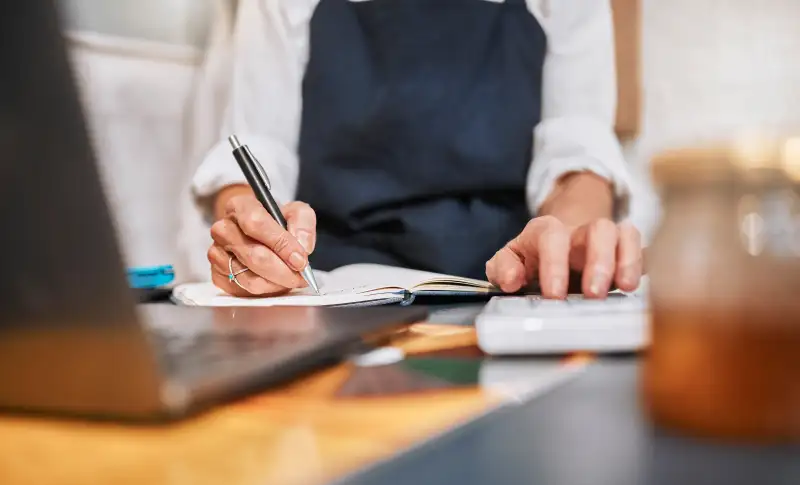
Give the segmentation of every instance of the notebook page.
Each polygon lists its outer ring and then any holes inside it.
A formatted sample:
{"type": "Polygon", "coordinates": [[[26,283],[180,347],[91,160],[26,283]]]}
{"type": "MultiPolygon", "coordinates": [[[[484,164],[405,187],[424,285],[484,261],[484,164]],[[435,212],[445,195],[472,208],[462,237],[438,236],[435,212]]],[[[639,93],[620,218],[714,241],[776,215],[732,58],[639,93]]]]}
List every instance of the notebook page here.
{"type": "Polygon", "coordinates": [[[180,285],[173,291],[173,298],[180,304],[192,306],[326,306],[362,304],[371,302],[377,304],[381,302],[400,300],[404,296],[397,291],[375,291],[365,294],[342,291],[327,294],[317,295],[307,288],[293,291],[285,296],[241,298],[231,296],[218,289],[211,283],[192,283],[180,285]]]}
{"type": "Polygon", "coordinates": [[[329,273],[325,283],[321,289],[326,294],[342,291],[351,291],[364,292],[379,291],[387,289],[399,289],[410,290],[425,283],[437,280],[457,281],[461,279],[440,274],[404,268],[373,264],[354,264],[335,269],[329,273]]]}
{"type": "Polygon", "coordinates": [[[173,298],[182,304],[201,306],[275,306],[279,305],[300,306],[323,306],[346,305],[402,299],[404,292],[416,290],[461,293],[467,292],[482,293],[490,291],[493,287],[487,282],[404,268],[373,264],[356,264],[342,267],[330,272],[315,271],[322,295],[317,295],[309,288],[294,290],[285,296],[241,298],[233,297],[216,288],[210,283],[187,284],[178,286],[173,293],[173,298]]]}
{"type": "Polygon", "coordinates": [[[451,288],[456,288],[460,291],[465,291],[474,290],[479,292],[495,290],[494,286],[490,282],[467,278],[447,276],[442,275],[439,277],[433,278],[420,284],[415,286],[414,289],[433,289],[430,287],[436,287],[436,289],[441,289],[446,287],[451,288]]]}
{"type": "Polygon", "coordinates": [[[416,286],[413,290],[414,293],[420,294],[428,292],[451,293],[472,293],[476,294],[503,293],[500,289],[490,284],[486,283],[482,285],[452,284],[448,283],[432,282],[416,286]]]}
{"type": "Polygon", "coordinates": [[[323,289],[326,294],[341,291],[353,291],[366,292],[394,288],[412,291],[418,289],[445,291],[451,290],[460,292],[473,291],[480,293],[495,289],[489,282],[478,280],[442,274],[376,264],[355,264],[342,267],[328,273],[328,279],[323,289]]]}

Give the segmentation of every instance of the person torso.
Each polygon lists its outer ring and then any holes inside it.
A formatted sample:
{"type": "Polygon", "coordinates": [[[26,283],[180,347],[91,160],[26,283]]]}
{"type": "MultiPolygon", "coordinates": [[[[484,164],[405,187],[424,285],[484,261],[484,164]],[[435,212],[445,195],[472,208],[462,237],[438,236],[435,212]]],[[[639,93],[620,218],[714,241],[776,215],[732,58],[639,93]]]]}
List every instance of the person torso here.
{"type": "Polygon", "coordinates": [[[540,119],[542,73],[546,49],[546,35],[523,0],[320,0],[311,20],[309,58],[303,83],[303,104],[299,147],[300,165],[298,199],[309,203],[317,211],[319,240],[311,263],[321,270],[359,262],[394,264],[456,275],[482,277],[486,260],[522,229],[529,216],[525,201],[525,182],[532,155],[533,129],[540,119]]]}

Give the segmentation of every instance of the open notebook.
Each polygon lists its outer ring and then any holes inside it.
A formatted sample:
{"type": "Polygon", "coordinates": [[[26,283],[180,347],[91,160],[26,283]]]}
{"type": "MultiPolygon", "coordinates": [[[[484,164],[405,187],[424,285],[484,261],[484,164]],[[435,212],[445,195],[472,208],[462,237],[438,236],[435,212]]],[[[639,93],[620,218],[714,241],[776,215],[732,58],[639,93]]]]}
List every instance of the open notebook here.
{"type": "Polygon", "coordinates": [[[286,296],[258,298],[238,298],[229,296],[216,288],[210,283],[197,283],[180,285],[173,291],[173,298],[178,304],[198,306],[272,306],[281,305],[304,306],[371,305],[395,303],[410,303],[416,295],[441,295],[470,296],[499,294],[500,290],[485,281],[476,280],[402,268],[370,264],[357,264],[342,267],[330,272],[315,272],[322,294],[318,296],[309,289],[294,290],[286,296]]]}

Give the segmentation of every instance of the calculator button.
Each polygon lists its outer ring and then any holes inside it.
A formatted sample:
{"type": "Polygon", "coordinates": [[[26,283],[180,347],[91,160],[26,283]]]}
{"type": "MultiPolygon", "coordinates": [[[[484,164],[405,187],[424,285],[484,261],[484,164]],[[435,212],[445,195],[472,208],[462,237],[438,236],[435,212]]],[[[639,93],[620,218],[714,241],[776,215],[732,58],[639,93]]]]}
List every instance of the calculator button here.
{"type": "Polygon", "coordinates": [[[525,297],[498,297],[493,300],[493,310],[494,310],[500,313],[517,314],[525,314],[531,312],[531,300],[525,297]]]}

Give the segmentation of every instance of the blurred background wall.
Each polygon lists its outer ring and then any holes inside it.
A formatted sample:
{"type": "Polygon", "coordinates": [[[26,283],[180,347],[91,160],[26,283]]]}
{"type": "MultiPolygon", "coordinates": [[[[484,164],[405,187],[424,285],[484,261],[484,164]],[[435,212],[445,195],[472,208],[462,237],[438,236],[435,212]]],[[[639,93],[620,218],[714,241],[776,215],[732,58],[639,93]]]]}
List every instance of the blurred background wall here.
{"type": "Polygon", "coordinates": [[[177,45],[191,45],[199,48],[203,47],[207,33],[213,0],[59,0],[63,6],[67,24],[72,30],[89,31],[116,36],[154,41],[177,45]]]}
{"type": "MultiPolygon", "coordinates": [[[[214,3],[228,0],[62,0],[69,27],[79,34],[73,43],[107,180],[120,222],[120,230],[129,261],[138,264],[160,264],[174,261],[180,187],[189,175],[180,159],[186,154],[181,141],[184,110],[204,47],[214,3]]],[[[795,60],[800,52],[800,30],[796,29],[800,11],[799,0],[642,0],[642,122],[640,134],[624,148],[632,167],[644,178],[650,155],[666,146],[732,134],[760,126],[800,130],[800,65],[795,60]]],[[[635,219],[648,227],[655,221],[654,200],[644,189],[644,204],[635,209],[635,219]]]]}
{"type": "Polygon", "coordinates": [[[800,54],[800,0],[668,0],[644,0],[643,23],[643,70],[645,91],[644,122],[640,140],[643,145],[657,147],[694,138],[710,138],[749,129],[755,126],[797,129],[800,125],[800,63],[796,62],[800,54]]]}
{"type": "Polygon", "coordinates": [[[189,175],[185,162],[184,121],[187,104],[202,57],[209,28],[212,0],[59,0],[69,33],[70,47],[76,65],[89,122],[98,154],[107,194],[115,214],[121,241],[128,265],[174,264],[179,258],[176,248],[180,192],[189,175]]]}
{"type": "MultiPolygon", "coordinates": [[[[653,153],[672,145],[748,133],[758,128],[800,132],[800,64],[796,60],[800,54],[800,31],[797,27],[800,16],[800,0],[642,0],[642,50],[643,112],[641,130],[638,137],[626,146],[626,154],[633,167],[641,173],[646,172],[648,160],[653,153]]],[[[637,218],[651,223],[655,221],[655,207],[646,207],[637,218]]]]}

